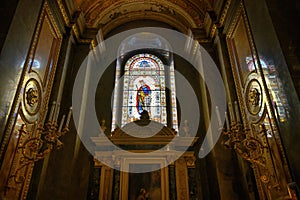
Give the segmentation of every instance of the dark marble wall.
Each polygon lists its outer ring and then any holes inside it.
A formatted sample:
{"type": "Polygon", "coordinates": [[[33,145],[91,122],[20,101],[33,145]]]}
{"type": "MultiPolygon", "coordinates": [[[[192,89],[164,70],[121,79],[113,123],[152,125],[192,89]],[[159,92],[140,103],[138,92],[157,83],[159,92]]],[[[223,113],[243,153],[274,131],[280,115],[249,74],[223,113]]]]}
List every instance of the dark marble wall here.
{"type": "MultiPolygon", "coordinates": [[[[53,151],[50,155],[48,159],[45,159],[44,163],[36,166],[35,171],[40,174],[37,183],[33,186],[29,192],[29,197],[33,197],[36,199],[43,199],[47,200],[58,199],[86,199],[87,197],[91,165],[93,165],[90,153],[85,148],[79,141],[78,151],[75,155],[75,145],[77,140],[79,140],[75,126],[71,118],[70,127],[70,131],[60,139],[64,144],[62,149],[53,151]]],[[[73,45],[71,48],[69,63],[61,101],[62,109],[62,113],[67,112],[68,107],[72,105],[72,96],[73,86],[78,69],[89,51],[89,45],[73,45]]],[[[52,93],[53,101],[57,94],[58,84],[54,83],[53,87],[56,88],[52,93]]],[[[61,52],[65,52],[64,48],[68,48],[66,44],[68,40],[67,38],[63,44],[61,52]]],[[[60,69],[57,75],[54,82],[58,82],[60,69]]]]}
{"type": "Polygon", "coordinates": [[[99,196],[99,192],[101,176],[101,167],[96,167],[92,166],[91,169],[91,171],[89,179],[89,185],[88,190],[87,199],[92,200],[98,200],[99,196]]]}
{"type": "MultiPolygon", "coordinates": [[[[300,146],[298,142],[300,138],[299,132],[300,126],[299,120],[300,116],[300,106],[299,101],[287,63],[287,58],[283,51],[285,48],[278,38],[285,42],[286,37],[292,36],[291,38],[295,37],[294,31],[289,31],[289,28],[280,29],[280,34],[274,27],[278,26],[276,19],[282,18],[281,22],[292,23],[292,21],[289,21],[283,13],[285,12],[278,12],[274,22],[273,19],[270,15],[269,9],[265,1],[257,0],[245,0],[245,5],[254,39],[259,56],[267,59],[270,63],[274,65],[277,71],[288,101],[283,103],[287,106],[289,114],[286,122],[278,122],[280,129],[281,138],[282,138],[287,157],[292,173],[294,179],[300,186],[300,158],[299,154],[300,150],[300,146]]],[[[274,14],[273,8],[279,5],[281,5],[280,10],[285,6],[278,2],[280,1],[274,1],[268,0],[269,5],[272,4],[271,11],[274,14]]],[[[300,35],[297,35],[298,39],[294,41],[291,45],[296,45],[300,35]]],[[[288,25],[280,25],[281,27],[288,26],[295,26],[295,24],[288,25]]],[[[300,28],[296,28],[296,31],[300,28]]]]}
{"type": "Polygon", "coordinates": [[[175,167],[174,165],[170,165],[169,167],[168,165],[169,175],[169,199],[172,200],[176,200],[176,180],[175,171],[175,167]]]}
{"type": "Polygon", "coordinates": [[[112,198],[113,200],[117,200],[119,199],[120,189],[120,176],[121,172],[118,170],[114,170],[113,179],[113,188],[112,192],[113,190],[112,198]]]}
{"type": "Polygon", "coordinates": [[[0,30],[0,53],[8,32],[10,27],[11,22],[13,18],[16,8],[18,4],[19,0],[14,0],[10,1],[6,1],[2,2],[0,10],[0,25],[1,23],[0,30]]]}
{"type": "Polygon", "coordinates": [[[275,30],[284,55],[293,80],[294,85],[298,94],[298,99],[300,96],[300,36],[299,38],[300,32],[300,27],[298,26],[300,18],[300,1],[296,0],[291,0],[287,2],[282,1],[266,0],[266,5],[267,3],[269,13],[272,20],[273,24],[275,30]]]}

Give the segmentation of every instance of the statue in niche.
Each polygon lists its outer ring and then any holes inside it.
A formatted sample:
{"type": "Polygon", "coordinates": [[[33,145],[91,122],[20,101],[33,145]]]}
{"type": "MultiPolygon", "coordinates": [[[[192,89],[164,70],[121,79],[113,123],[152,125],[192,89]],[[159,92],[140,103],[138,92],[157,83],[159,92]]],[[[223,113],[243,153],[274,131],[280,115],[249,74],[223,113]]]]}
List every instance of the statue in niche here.
{"type": "Polygon", "coordinates": [[[102,119],[100,125],[101,129],[105,135],[106,128],[107,130],[106,123],[105,119],[102,119]]]}
{"type": "Polygon", "coordinates": [[[183,132],[183,135],[181,136],[186,136],[186,137],[190,136],[190,129],[189,125],[188,120],[184,120],[184,123],[182,128],[183,132]]]}

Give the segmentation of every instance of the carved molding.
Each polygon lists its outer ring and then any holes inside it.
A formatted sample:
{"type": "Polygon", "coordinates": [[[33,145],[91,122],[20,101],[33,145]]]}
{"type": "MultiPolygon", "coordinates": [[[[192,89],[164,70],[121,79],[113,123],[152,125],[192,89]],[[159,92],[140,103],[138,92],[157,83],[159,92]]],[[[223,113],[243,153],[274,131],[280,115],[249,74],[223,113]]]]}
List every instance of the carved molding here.
{"type": "MultiPolygon", "coordinates": [[[[237,151],[240,151],[240,155],[251,163],[255,176],[257,188],[261,199],[268,199],[287,198],[287,191],[286,182],[290,180],[290,176],[281,142],[279,138],[279,133],[277,124],[274,120],[276,119],[272,110],[272,106],[268,92],[269,92],[264,79],[262,68],[258,62],[258,70],[257,70],[245,75],[245,80],[241,79],[242,75],[238,72],[238,68],[237,63],[240,63],[236,59],[236,53],[232,44],[232,39],[237,28],[237,24],[242,21],[248,38],[249,47],[253,58],[258,58],[258,56],[252,36],[251,30],[243,3],[242,1],[231,24],[227,36],[227,42],[229,49],[230,61],[232,64],[232,70],[238,98],[241,110],[242,117],[243,119],[242,130],[239,130],[235,133],[243,133],[245,137],[244,141],[246,150],[250,150],[248,155],[243,154],[243,150],[236,148],[237,151]],[[266,128],[260,127],[266,123],[270,128],[266,128]],[[274,141],[276,145],[270,145],[274,141]],[[266,119],[265,119],[266,115],[270,116],[266,119]]],[[[233,128],[238,125],[234,124],[233,128]]]]}
{"type": "Polygon", "coordinates": [[[66,10],[64,3],[63,5],[63,0],[57,0],[58,5],[61,13],[63,17],[64,21],[67,26],[70,26],[71,24],[69,16],[67,13],[67,8],[66,10]]]}
{"type": "Polygon", "coordinates": [[[110,136],[110,140],[115,144],[131,144],[129,145],[140,144],[144,145],[147,144],[168,144],[176,137],[177,133],[174,129],[169,128],[157,122],[146,119],[142,120],[140,120],[130,123],[125,126],[121,128],[117,128],[112,132],[110,136]],[[143,136],[144,137],[139,137],[139,136],[143,136]]]}
{"type": "MultiPolygon", "coordinates": [[[[57,61],[61,44],[62,34],[58,28],[47,1],[43,4],[36,27],[34,35],[25,62],[23,72],[20,79],[14,103],[11,110],[15,110],[17,105],[21,104],[20,108],[17,113],[16,119],[21,118],[29,129],[34,127],[34,121],[41,122],[44,118],[46,109],[51,92],[53,80],[55,74],[57,61]],[[31,63],[34,58],[38,43],[43,23],[48,23],[50,32],[56,40],[56,45],[57,49],[50,55],[53,63],[49,72],[49,75],[43,85],[39,74],[31,69],[31,63]]],[[[22,157],[24,151],[17,147],[19,144],[23,144],[26,139],[30,140],[31,138],[38,137],[35,131],[30,130],[30,133],[18,135],[16,139],[8,140],[9,136],[15,133],[11,132],[6,132],[1,148],[1,156],[3,153],[4,147],[7,145],[12,146],[16,148],[13,154],[8,153],[4,156],[8,155],[12,157],[8,159],[4,158],[4,160],[11,160],[7,163],[3,163],[3,165],[11,165],[10,173],[5,175],[4,179],[8,179],[7,185],[5,186],[7,190],[4,197],[5,199],[7,197],[13,199],[17,198],[24,199],[26,198],[34,165],[34,163],[30,162],[22,157]]],[[[37,147],[37,143],[31,142],[26,145],[25,150],[33,149],[37,147]]],[[[13,123],[9,121],[9,127],[6,131],[17,130],[13,127],[12,129],[13,123]]],[[[25,151],[25,154],[28,155],[28,151],[25,151]]]]}
{"type": "Polygon", "coordinates": [[[93,1],[85,0],[87,1],[75,1],[75,6],[78,11],[70,11],[66,4],[63,0],[57,0],[58,7],[65,24],[69,27],[71,27],[76,39],[80,43],[84,43],[89,44],[93,38],[96,32],[88,36],[88,32],[93,29],[98,29],[101,27],[104,35],[120,25],[130,21],[147,19],[165,22],[170,25],[185,33],[191,28],[202,28],[206,11],[212,9],[212,2],[208,1],[193,1],[176,0],[166,1],[167,0],[159,1],[155,0],[147,1],[135,0],[127,1],[121,0],[105,1],[101,0],[93,1]]]}
{"type": "Polygon", "coordinates": [[[185,158],[187,167],[190,168],[195,168],[195,163],[196,159],[195,156],[186,156],[185,158]]]}
{"type": "Polygon", "coordinates": [[[223,26],[225,21],[226,16],[227,18],[228,11],[231,5],[232,1],[233,0],[227,0],[223,9],[222,10],[221,14],[218,21],[215,23],[214,23],[212,27],[209,36],[210,34],[210,38],[212,38],[216,35],[217,31],[217,29],[223,26]]]}
{"type": "Polygon", "coordinates": [[[176,185],[177,195],[177,199],[188,200],[189,198],[188,180],[188,174],[186,162],[184,158],[182,157],[175,162],[176,185]]]}
{"type": "Polygon", "coordinates": [[[125,1],[121,0],[115,0],[114,2],[104,1],[90,2],[92,1],[84,1],[80,6],[86,18],[88,28],[89,27],[95,27],[95,25],[100,23],[105,24],[104,18],[111,19],[118,17],[121,15],[131,13],[134,9],[138,8],[140,9],[135,10],[141,12],[153,11],[156,13],[162,13],[167,12],[168,15],[173,15],[177,13],[175,17],[183,14],[187,18],[191,18],[190,22],[194,23],[196,26],[201,27],[203,22],[205,12],[209,7],[206,2],[203,2],[195,4],[181,0],[163,1],[158,1],[154,0],[146,2],[138,0],[125,1]],[[145,10],[141,9],[139,8],[146,6],[148,8],[145,10]],[[140,7],[135,5],[140,4],[140,7]],[[129,7],[126,5],[132,5],[129,7]]]}
{"type": "Polygon", "coordinates": [[[111,199],[112,195],[113,181],[113,169],[106,166],[102,166],[101,169],[100,183],[99,198],[100,200],[111,199]]]}

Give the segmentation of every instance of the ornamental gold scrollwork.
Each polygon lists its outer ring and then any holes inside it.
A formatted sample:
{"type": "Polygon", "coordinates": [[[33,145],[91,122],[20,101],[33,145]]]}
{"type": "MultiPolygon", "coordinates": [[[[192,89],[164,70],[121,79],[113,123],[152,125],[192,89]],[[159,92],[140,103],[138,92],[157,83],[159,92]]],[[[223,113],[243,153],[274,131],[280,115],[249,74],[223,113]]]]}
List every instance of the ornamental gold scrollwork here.
{"type": "Polygon", "coordinates": [[[42,99],[42,94],[41,87],[39,81],[35,78],[31,78],[26,82],[25,86],[25,90],[23,100],[23,104],[27,113],[31,116],[33,116],[37,114],[40,108],[42,99]]]}
{"type": "Polygon", "coordinates": [[[248,97],[248,101],[251,105],[255,107],[259,105],[260,94],[257,88],[252,88],[249,92],[248,97]]]}
{"type": "Polygon", "coordinates": [[[56,149],[60,149],[64,144],[60,141],[60,137],[66,134],[69,130],[69,124],[71,117],[72,109],[70,109],[66,122],[65,121],[65,115],[63,115],[62,119],[59,125],[58,124],[59,105],[54,102],[52,106],[48,121],[44,125],[43,123],[37,124],[36,122],[32,129],[27,129],[27,127],[24,123],[21,127],[19,131],[19,136],[25,139],[18,145],[17,150],[20,155],[19,163],[13,174],[9,177],[17,183],[22,183],[25,179],[22,172],[25,168],[25,167],[33,164],[38,161],[42,159],[56,148],[56,149]],[[63,127],[64,121],[66,125],[63,127]]]}
{"type": "Polygon", "coordinates": [[[227,129],[223,128],[222,133],[224,136],[224,140],[223,144],[226,148],[235,150],[238,155],[245,160],[251,163],[251,166],[260,169],[260,173],[259,178],[260,182],[264,184],[268,190],[274,189],[278,191],[280,190],[280,186],[277,179],[272,172],[269,165],[268,166],[267,157],[271,151],[270,147],[266,144],[265,139],[267,136],[269,130],[265,127],[264,123],[259,124],[259,130],[252,130],[256,132],[251,131],[247,124],[243,124],[239,116],[239,110],[237,106],[235,106],[235,110],[229,105],[230,117],[231,121],[229,122],[228,116],[226,113],[226,128],[227,129]]]}
{"type": "Polygon", "coordinates": [[[196,160],[195,156],[187,156],[189,157],[185,157],[187,167],[192,168],[196,167],[195,166],[195,162],[196,160]]]}
{"type": "Polygon", "coordinates": [[[32,107],[38,102],[39,98],[38,90],[37,90],[33,88],[29,88],[26,92],[26,96],[27,104],[32,107]]]}
{"type": "Polygon", "coordinates": [[[246,93],[245,95],[247,108],[249,112],[253,115],[257,115],[261,109],[262,103],[262,92],[261,85],[259,81],[255,79],[252,79],[248,84],[246,89],[246,93]]]}
{"type": "Polygon", "coordinates": [[[264,151],[267,147],[260,141],[258,139],[251,136],[249,130],[243,130],[243,128],[241,124],[234,124],[236,125],[232,125],[230,129],[226,131],[223,131],[223,135],[227,136],[227,140],[225,140],[224,145],[226,148],[233,149],[244,159],[248,161],[253,164],[257,164],[262,167],[265,168],[264,155],[263,156],[264,151]]]}
{"type": "MultiPolygon", "coordinates": [[[[260,167],[261,171],[260,180],[269,190],[273,188],[277,190],[280,188],[277,182],[272,181],[273,179],[272,175],[270,171],[267,166],[265,156],[265,152],[270,150],[263,142],[257,138],[250,136],[250,129],[243,129],[242,125],[238,123],[231,125],[231,128],[226,131],[224,129],[223,133],[227,138],[223,144],[227,148],[234,149],[238,155],[239,155],[244,159],[249,162],[254,166],[256,165],[260,167]]],[[[262,124],[260,132],[261,135],[266,134],[267,130],[262,124]]]]}

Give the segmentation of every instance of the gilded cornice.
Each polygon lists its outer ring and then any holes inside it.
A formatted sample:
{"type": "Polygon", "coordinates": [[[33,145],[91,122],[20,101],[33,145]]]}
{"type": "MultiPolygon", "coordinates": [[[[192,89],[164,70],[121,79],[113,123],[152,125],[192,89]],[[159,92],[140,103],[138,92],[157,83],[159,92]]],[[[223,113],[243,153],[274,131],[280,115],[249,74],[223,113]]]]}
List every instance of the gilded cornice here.
{"type": "MultiPolygon", "coordinates": [[[[139,0],[106,0],[108,1],[100,0],[73,0],[74,6],[77,11],[72,11],[68,8],[66,0],[57,0],[58,7],[64,22],[67,27],[70,27],[76,39],[80,43],[90,43],[94,33],[93,31],[89,31],[90,28],[97,29],[101,26],[104,35],[121,24],[135,20],[147,19],[161,21],[170,25],[185,33],[186,33],[189,28],[202,28],[206,11],[212,9],[213,0],[207,0],[188,1],[180,0],[164,0],[160,1],[156,0],[143,1],[139,0]],[[79,14],[82,16],[83,20],[78,19],[79,14]],[[85,33],[92,33],[89,35],[85,33]],[[73,13],[77,12],[81,14],[73,13]]],[[[203,42],[208,42],[205,38],[203,42]]]]}
{"type": "MultiPolygon", "coordinates": [[[[170,25],[185,33],[186,33],[189,28],[196,29],[203,28],[205,15],[208,10],[212,10],[213,1],[209,0],[186,1],[182,0],[170,0],[168,1],[164,0],[160,1],[156,0],[145,1],[137,0],[110,0],[106,1],[100,0],[74,0],[74,6],[77,10],[77,14],[69,10],[66,4],[65,0],[57,0],[58,6],[66,26],[70,27],[76,39],[80,43],[90,44],[94,36],[92,32],[89,31],[90,28],[97,29],[101,26],[104,35],[113,29],[125,23],[135,20],[145,19],[161,21],[170,25]],[[83,19],[79,19],[79,14],[83,19]],[[89,35],[85,33],[92,33],[89,35]]],[[[218,27],[222,26],[226,17],[228,9],[231,3],[231,0],[227,0],[222,11],[221,17],[217,23],[213,24],[210,30],[209,38],[198,38],[197,40],[202,43],[209,43],[214,36],[218,27]]]]}
{"type": "Polygon", "coordinates": [[[58,5],[60,10],[60,12],[63,17],[65,23],[68,27],[71,26],[71,22],[70,17],[67,13],[67,12],[64,2],[63,4],[63,0],[57,0],[58,5]]]}
{"type": "Polygon", "coordinates": [[[210,38],[212,38],[216,35],[217,29],[223,26],[224,24],[225,19],[228,13],[228,11],[230,7],[232,0],[227,0],[222,10],[220,17],[218,21],[214,23],[211,29],[210,34],[209,33],[210,38]]]}
{"type": "Polygon", "coordinates": [[[77,11],[74,13],[68,9],[64,1],[65,0],[57,0],[58,5],[61,16],[62,15],[65,25],[65,26],[70,27],[75,37],[76,41],[80,43],[84,43],[88,44],[91,42],[92,38],[83,38],[81,33],[79,27],[85,27],[84,22],[83,20],[83,22],[77,19],[80,14],[80,11],[77,11]],[[70,16],[72,15],[73,17],[70,16]],[[71,13],[73,14],[70,14],[71,13]]]}

